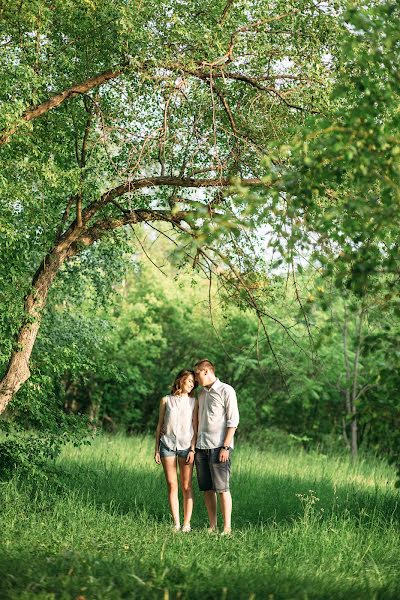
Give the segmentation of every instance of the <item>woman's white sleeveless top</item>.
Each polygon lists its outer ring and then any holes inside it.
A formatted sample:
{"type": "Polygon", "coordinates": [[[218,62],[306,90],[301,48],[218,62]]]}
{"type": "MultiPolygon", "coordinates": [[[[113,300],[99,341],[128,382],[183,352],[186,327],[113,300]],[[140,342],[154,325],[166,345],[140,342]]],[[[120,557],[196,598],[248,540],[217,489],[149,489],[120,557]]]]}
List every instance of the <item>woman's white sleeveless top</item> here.
{"type": "Polygon", "coordinates": [[[192,421],[195,402],[195,398],[170,395],[166,397],[166,407],[163,426],[164,433],[161,437],[161,441],[171,450],[184,450],[190,447],[194,431],[192,421]]]}

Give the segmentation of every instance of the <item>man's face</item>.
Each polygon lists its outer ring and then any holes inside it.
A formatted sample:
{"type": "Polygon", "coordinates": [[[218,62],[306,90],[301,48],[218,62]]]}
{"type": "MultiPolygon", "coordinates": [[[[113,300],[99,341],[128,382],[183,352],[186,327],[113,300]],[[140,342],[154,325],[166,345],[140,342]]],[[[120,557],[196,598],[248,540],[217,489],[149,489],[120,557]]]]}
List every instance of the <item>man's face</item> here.
{"type": "Polygon", "coordinates": [[[208,376],[208,369],[204,367],[200,367],[195,369],[195,378],[198,384],[202,386],[207,382],[208,376]]]}

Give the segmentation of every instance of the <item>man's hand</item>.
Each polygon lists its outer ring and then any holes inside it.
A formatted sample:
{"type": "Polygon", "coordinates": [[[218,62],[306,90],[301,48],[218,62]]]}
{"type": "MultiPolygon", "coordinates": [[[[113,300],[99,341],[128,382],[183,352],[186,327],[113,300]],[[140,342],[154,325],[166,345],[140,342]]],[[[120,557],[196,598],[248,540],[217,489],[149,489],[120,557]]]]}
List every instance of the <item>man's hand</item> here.
{"type": "Polygon", "coordinates": [[[161,460],[160,453],[159,451],[155,451],[154,458],[154,459],[157,464],[161,464],[161,460]]]}
{"type": "Polygon", "coordinates": [[[230,451],[223,448],[221,448],[219,455],[219,462],[227,462],[229,459],[230,451]]]}
{"type": "Polygon", "coordinates": [[[190,451],[187,456],[186,460],[186,464],[193,464],[195,455],[193,451],[190,451]]]}

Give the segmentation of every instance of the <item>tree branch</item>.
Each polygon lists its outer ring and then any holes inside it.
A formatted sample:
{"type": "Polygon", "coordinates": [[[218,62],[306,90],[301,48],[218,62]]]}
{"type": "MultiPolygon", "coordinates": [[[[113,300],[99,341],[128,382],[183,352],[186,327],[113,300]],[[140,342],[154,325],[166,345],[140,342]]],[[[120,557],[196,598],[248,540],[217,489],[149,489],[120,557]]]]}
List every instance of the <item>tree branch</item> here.
{"type": "MultiPolygon", "coordinates": [[[[156,176],[128,181],[106,192],[97,200],[91,203],[82,213],[83,223],[87,223],[97,212],[101,208],[112,201],[116,198],[134,190],[149,187],[154,187],[165,186],[185,188],[194,188],[229,187],[234,183],[230,178],[207,179],[199,179],[186,177],[166,176],[156,176]]],[[[248,185],[253,186],[262,184],[261,180],[257,178],[249,178],[239,181],[243,185],[248,185]]]]}
{"type": "MultiPolygon", "coordinates": [[[[212,61],[202,61],[200,66],[215,67],[221,67],[233,61],[233,51],[235,43],[235,38],[241,33],[245,33],[249,31],[256,30],[263,25],[264,25],[273,21],[277,21],[285,18],[290,15],[298,12],[298,8],[283,14],[249,23],[240,27],[231,34],[230,39],[229,46],[226,54],[212,61]]],[[[228,2],[224,9],[220,22],[221,23],[229,9],[232,2],[228,2]]]]}
{"type": "MultiPolygon", "coordinates": [[[[219,77],[225,80],[232,80],[241,81],[254,88],[267,93],[274,95],[280,99],[287,107],[312,114],[319,114],[319,111],[317,111],[293,104],[287,101],[281,92],[275,87],[262,85],[261,81],[265,81],[266,77],[258,78],[254,78],[241,73],[226,72],[225,70],[212,72],[212,79],[219,77]]],[[[188,69],[184,68],[183,71],[208,83],[211,78],[211,74],[205,70],[200,68],[198,69],[188,69]]]]}
{"type": "Polygon", "coordinates": [[[228,117],[232,130],[234,134],[241,137],[241,135],[238,131],[232,112],[224,96],[217,86],[213,82],[213,86],[216,92],[216,93],[222,104],[228,117]]]}
{"type": "Polygon", "coordinates": [[[224,8],[221,16],[219,20],[219,24],[222,24],[234,1],[235,0],[227,0],[227,2],[224,8]]]}
{"type": "Polygon", "coordinates": [[[100,220],[95,223],[89,228],[83,231],[77,240],[70,246],[69,256],[73,256],[78,252],[81,245],[88,246],[92,244],[103,236],[105,232],[118,228],[125,225],[133,225],[141,222],[162,221],[179,224],[188,213],[182,212],[178,212],[174,214],[168,210],[154,210],[138,209],[124,214],[119,218],[109,218],[100,220]]]}
{"type": "Polygon", "coordinates": [[[64,226],[69,217],[70,211],[71,208],[73,203],[76,202],[76,195],[74,195],[69,198],[67,205],[63,214],[61,222],[57,231],[56,237],[56,241],[58,241],[61,237],[63,233],[64,226]]]}
{"type": "Polygon", "coordinates": [[[28,108],[22,115],[20,120],[7,130],[0,131],[0,145],[7,143],[12,135],[15,133],[23,122],[28,122],[45,114],[51,110],[57,107],[73,95],[86,93],[92,89],[110,80],[118,77],[125,69],[121,68],[106,71],[75,85],[51,97],[51,98],[37,106],[28,108]]]}

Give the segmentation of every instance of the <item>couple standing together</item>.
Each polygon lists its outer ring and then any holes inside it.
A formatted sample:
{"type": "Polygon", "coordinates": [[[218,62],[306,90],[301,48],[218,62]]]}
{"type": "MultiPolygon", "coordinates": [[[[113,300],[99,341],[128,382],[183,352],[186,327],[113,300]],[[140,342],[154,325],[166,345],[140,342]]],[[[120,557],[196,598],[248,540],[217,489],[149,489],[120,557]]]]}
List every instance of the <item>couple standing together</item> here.
{"type": "Polygon", "coordinates": [[[234,434],[239,422],[239,415],[235,391],[232,387],[222,382],[216,377],[214,365],[207,359],[198,362],[194,367],[194,371],[188,370],[181,371],[176,378],[170,395],[161,399],[158,424],[156,430],[155,461],[163,466],[168,488],[168,498],[175,529],[189,532],[193,505],[192,476],[195,462],[199,488],[203,492],[210,525],[209,531],[216,531],[217,523],[217,494],[219,497],[224,526],[223,534],[228,535],[231,531],[232,501],[229,484],[234,434]],[[179,473],[184,505],[184,519],[182,529],[180,524],[177,472],[177,462],[179,466],[179,473]],[[194,395],[194,389],[198,383],[201,387],[197,400],[194,395]]]}

